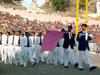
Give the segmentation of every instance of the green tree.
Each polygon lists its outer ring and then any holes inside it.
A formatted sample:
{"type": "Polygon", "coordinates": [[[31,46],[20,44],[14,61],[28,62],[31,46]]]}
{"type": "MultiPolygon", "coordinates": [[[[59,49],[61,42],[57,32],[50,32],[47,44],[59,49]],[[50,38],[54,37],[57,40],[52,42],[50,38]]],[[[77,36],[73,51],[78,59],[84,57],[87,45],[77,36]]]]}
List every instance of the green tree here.
{"type": "Polygon", "coordinates": [[[52,4],[56,10],[58,10],[62,11],[66,10],[66,8],[70,7],[70,0],[51,0],[52,4]]]}
{"type": "Polygon", "coordinates": [[[13,1],[22,1],[20,0],[0,0],[0,3],[13,3],[13,1]]]}

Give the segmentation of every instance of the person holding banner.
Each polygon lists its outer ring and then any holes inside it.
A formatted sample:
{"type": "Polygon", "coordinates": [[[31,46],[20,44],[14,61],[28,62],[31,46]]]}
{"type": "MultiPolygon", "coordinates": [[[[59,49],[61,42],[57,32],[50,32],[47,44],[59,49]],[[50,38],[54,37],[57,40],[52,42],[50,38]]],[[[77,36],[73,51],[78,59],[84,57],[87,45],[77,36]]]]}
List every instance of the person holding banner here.
{"type": "Polygon", "coordinates": [[[92,38],[93,36],[90,34],[86,32],[87,26],[86,24],[82,24],[81,28],[82,26],[82,31],[78,33],[77,40],[79,44],[78,46],[79,54],[79,70],[82,71],[83,71],[83,65],[82,67],[83,58],[84,54],[88,62],[90,69],[88,70],[92,71],[96,69],[97,67],[93,65],[93,64],[90,58],[90,52],[89,54],[90,49],[89,46],[89,42],[92,38]]]}
{"type": "Polygon", "coordinates": [[[54,55],[54,65],[58,65],[57,62],[58,64],[58,60],[62,66],[63,64],[63,58],[62,51],[63,43],[64,39],[62,38],[61,38],[56,47],[53,53],[54,55]]]}
{"type": "Polygon", "coordinates": [[[40,60],[38,59],[41,58],[41,62],[44,63],[44,61],[45,61],[43,57],[43,53],[40,53],[41,47],[43,40],[42,34],[43,33],[39,32],[36,39],[35,52],[35,58],[37,63],[39,63],[40,60]]]}
{"type": "Polygon", "coordinates": [[[64,50],[64,64],[65,68],[68,68],[69,57],[69,53],[70,54],[72,62],[73,62],[75,69],[78,65],[78,64],[75,60],[74,54],[75,40],[75,34],[74,34],[71,32],[72,28],[72,26],[68,26],[68,30],[64,35],[64,42],[63,46],[64,50]]]}

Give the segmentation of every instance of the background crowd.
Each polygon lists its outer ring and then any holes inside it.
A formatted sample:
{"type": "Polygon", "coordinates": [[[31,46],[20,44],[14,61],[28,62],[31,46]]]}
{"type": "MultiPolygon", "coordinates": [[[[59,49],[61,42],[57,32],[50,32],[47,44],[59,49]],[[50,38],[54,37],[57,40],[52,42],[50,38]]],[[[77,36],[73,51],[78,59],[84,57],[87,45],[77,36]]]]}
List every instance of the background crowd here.
{"type": "MultiPolygon", "coordinates": [[[[32,20],[27,19],[29,18],[24,18],[19,15],[12,15],[9,13],[0,11],[0,31],[4,33],[6,31],[14,30],[15,31],[21,30],[22,33],[26,32],[26,31],[38,33],[39,32],[45,33],[46,30],[50,30],[61,31],[63,28],[67,28],[69,23],[64,24],[59,21],[51,22],[50,20],[49,22],[45,21],[41,21],[36,19],[32,20]]],[[[100,33],[100,25],[99,24],[97,25],[96,26],[94,22],[93,25],[88,25],[88,32],[93,34],[95,37],[95,35],[99,35],[100,33]]],[[[96,50],[98,52],[100,52],[99,48],[100,48],[96,43],[96,37],[93,38],[95,39],[91,39],[93,40],[89,42],[92,43],[93,50],[95,51],[96,50]]],[[[73,22],[69,24],[72,24],[73,27],[73,31],[75,34],[76,30],[75,22],[73,22]]],[[[79,26],[79,31],[81,31],[81,23],[79,26]]]]}

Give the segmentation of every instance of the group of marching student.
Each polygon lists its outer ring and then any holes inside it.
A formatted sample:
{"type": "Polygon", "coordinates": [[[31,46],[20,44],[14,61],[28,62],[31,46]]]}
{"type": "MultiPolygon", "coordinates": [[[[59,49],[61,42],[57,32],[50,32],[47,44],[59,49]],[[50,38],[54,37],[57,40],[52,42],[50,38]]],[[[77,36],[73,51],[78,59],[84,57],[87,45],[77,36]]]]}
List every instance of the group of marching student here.
{"type": "Polygon", "coordinates": [[[28,58],[31,62],[32,66],[36,65],[35,64],[40,62],[41,61],[42,63],[46,62],[47,64],[51,64],[58,65],[58,61],[62,66],[63,64],[65,68],[68,68],[69,66],[69,62],[71,62],[74,66],[75,68],[79,67],[79,70],[83,71],[83,65],[82,67],[83,58],[84,54],[88,62],[90,71],[95,70],[97,67],[93,65],[93,64],[90,58],[89,49],[89,40],[91,40],[93,36],[90,34],[86,32],[87,25],[86,24],[82,24],[82,31],[78,33],[77,39],[76,37],[75,39],[75,34],[71,32],[72,30],[72,26],[68,26],[68,31],[66,32],[63,28],[62,32],[65,32],[64,36],[62,37],[55,48],[54,52],[51,52],[47,51],[43,53],[40,53],[42,43],[43,43],[44,36],[45,35],[40,32],[36,34],[34,32],[28,33],[30,32],[25,32],[25,34],[21,33],[21,31],[18,31],[16,32],[12,30],[10,32],[0,33],[0,51],[2,60],[1,61],[2,63],[6,63],[9,62],[11,64],[15,64],[17,67],[18,63],[18,59],[21,61],[19,62],[21,66],[27,67],[28,58]],[[77,47],[79,51],[79,55],[78,57],[77,51],[77,47]]]}
{"type": "Polygon", "coordinates": [[[24,33],[26,34],[21,33],[21,31],[18,31],[16,32],[12,30],[9,32],[5,32],[4,34],[0,33],[0,50],[2,61],[0,62],[5,63],[10,62],[8,63],[12,64],[14,63],[17,67],[18,63],[18,58],[20,61],[20,65],[26,67],[27,65],[28,57],[31,62],[33,67],[36,63],[35,62],[36,59],[36,61],[38,64],[40,60],[39,61],[40,56],[43,63],[44,61],[42,52],[40,55],[40,51],[43,39],[42,34],[41,32],[37,34],[37,35],[36,37],[34,32],[31,33],[31,34],[28,32],[24,33]],[[35,59],[34,59],[33,57],[35,57],[35,59]]]}

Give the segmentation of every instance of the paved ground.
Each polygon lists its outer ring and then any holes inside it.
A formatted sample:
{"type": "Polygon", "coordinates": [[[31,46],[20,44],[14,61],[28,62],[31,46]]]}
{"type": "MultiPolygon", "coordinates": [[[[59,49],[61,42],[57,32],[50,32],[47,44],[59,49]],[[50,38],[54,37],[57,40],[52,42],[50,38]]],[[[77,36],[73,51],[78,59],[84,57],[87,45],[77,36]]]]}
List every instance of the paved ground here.
{"type": "Polygon", "coordinates": [[[0,75],[100,75],[100,58],[99,60],[100,56],[100,55],[95,54],[97,55],[95,55],[91,54],[91,57],[93,61],[95,64],[96,65],[98,66],[98,69],[92,72],[89,71],[88,66],[87,64],[84,64],[84,71],[82,72],[77,69],[74,68],[73,65],[70,64],[69,66],[71,67],[68,69],[66,69],[62,66],[61,65],[57,66],[44,64],[37,64],[33,67],[31,67],[30,61],[27,68],[24,68],[19,66],[15,67],[14,65],[4,64],[0,64],[0,75]]]}

